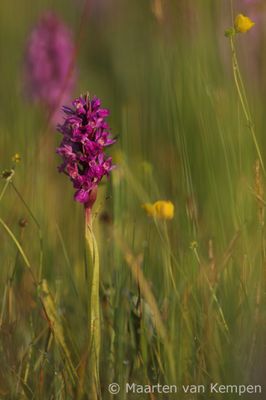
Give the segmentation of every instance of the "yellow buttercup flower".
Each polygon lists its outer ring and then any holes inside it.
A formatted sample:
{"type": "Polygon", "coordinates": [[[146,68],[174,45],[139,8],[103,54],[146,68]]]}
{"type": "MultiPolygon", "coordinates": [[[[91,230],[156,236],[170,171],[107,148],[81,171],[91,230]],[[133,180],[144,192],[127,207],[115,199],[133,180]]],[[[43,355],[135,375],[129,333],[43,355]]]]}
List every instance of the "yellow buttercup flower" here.
{"type": "Polygon", "coordinates": [[[250,30],[255,24],[249,17],[242,15],[244,14],[240,14],[236,16],[234,23],[235,28],[236,32],[240,33],[244,33],[250,30]]]}
{"type": "Polygon", "coordinates": [[[173,219],[174,215],[174,206],[172,202],[171,201],[167,201],[159,200],[152,204],[153,203],[146,203],[142,205],[148,216],[150,216],[155,218],[168,220],[173,219]]]}
{"type": "Polygon", "coordinates": [[[21,157],[20,154],[17,153],[12,156],[12,161],[16,163],[19,163],[21,161],[21,157]]]}
{"type": "Polygon", "coordinates": [[[152,217],[155,214],[154,205],[150,203],[146,203],[142,205],[142,208],[146,211],[147,215],[152,217]]]}

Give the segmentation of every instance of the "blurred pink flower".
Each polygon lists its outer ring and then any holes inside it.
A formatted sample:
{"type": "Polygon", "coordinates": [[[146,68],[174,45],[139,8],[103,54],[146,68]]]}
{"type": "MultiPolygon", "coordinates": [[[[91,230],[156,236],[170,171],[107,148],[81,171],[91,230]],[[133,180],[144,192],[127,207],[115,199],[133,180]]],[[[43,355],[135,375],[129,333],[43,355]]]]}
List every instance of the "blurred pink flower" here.
{"type": "Polygon", "coordinates": [[[57,16],[49,12],[43,14],[31,32],[26,46],[24,75],[25,77],[25,90],[28,97],[32,101],[40,103],[46,106],[49,112],[54,112],[53,120],[57,118],[57,110],[59,110],[61,105],[69,102],[75,85],[76,75],[76,69],[73,62],[75,49],[71,31],[68,28],[57,16]]]}

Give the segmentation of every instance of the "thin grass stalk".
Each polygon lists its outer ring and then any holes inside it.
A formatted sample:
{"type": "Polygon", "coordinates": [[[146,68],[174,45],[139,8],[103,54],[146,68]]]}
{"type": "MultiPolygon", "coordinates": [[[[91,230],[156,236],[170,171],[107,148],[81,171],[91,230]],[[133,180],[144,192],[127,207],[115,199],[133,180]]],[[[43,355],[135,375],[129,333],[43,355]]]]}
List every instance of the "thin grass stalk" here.
{"type": "Polygon", "coordinates": [[[43,235],[42,230],[40,224],[35,216],[32,211],[30,207],[24,199],[23,197],[12,181],[11,184],[11,185],[14,190],[16,194],[19,198],[27,210],[29,214],[35,223],[38,230],[39,239],[40,249],[39,261],[39,265],[38,278],[40,282],[42,278],[43,262],[43,235]]]}
{"type": "Polygon", "coordinates": [[[236,87],[241,106],[249,129],[253,140],[258,157],[260,161],[263,172],[265,175],[265,169],[264,164],[259,146],[254,128],[254,124],[252,120],[250,109],[247,98],[245,88],[240,70],[238,63],[235,47],[234,40],[232,36],[230,38],[230,42],[232,54],[232,62],[233,74],[236,87]]]}
{"type": "Polygon", "coordinates": [[[12,181],[12,179],[15,173],[15,171],[16,170],[12,169],[9,177],[7,179],[6,177],[6,181],[0,194],[0,201],[1,201],[6,191],[8,186],[12,181]]]}
{"type": "Polygon", "coordinates": [[[144,275],[140,265],[140,261],[138,257],[134,257],[130,250],[119,235],[115,232],[115,237],[116,241],[121,249],[125,260],[130,269],[134,279],[139,286],[139,289],[141,294],[149,306],[152,312],[155,328],[165,348],[169,367],[170,377],[171,379],[175,379],[175,369],[176,371],[175,363],[173,357],[173,349],[171,341],[166,328],[163,321],[157,302],[151,289],[144,275]]]}
{"type": "Polygon", "coordinates": [[[62,358],[64,362],[69,376],[73,385],[76,385],[77,374],[71,358],[71,354],[66,342],[62,322],[60,316],[57,311],[55,302],[51,294],[46,280],[42,280],[40,290],[41,288],[41,299],[44,306],[44,310],[48,319],[54,336],[62,351],[62,358]]]}

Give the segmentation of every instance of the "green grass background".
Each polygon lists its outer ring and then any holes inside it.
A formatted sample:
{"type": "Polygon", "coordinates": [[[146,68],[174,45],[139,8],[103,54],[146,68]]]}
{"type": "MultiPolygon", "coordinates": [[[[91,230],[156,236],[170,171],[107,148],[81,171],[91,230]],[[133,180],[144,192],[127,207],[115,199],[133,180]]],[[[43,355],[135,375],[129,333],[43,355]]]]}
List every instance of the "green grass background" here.
{"type": "MultiPolygon", "coordinates": [[[[229,43],[223,32],[231,23],[229,1],[165,1],[166,15],[160,22],[152,11],[152,1],[115,0],[104,14],[91,13],[82,19],[83,4],[77,0],[1,1],[0,10],[0,74],[1,78],[0,119],[0,169],[12,167],[11,156],[18,152],[23,160],[16,166],[13,182],[27,206],[9,184],[0,203],[0,217],[13,233],[0,226],[0,302],[0,399],[90,399],[89,370],[85,367],[87,336],[87,283],[84,261],[84,218],[82,206],[73,202],[73,190],[69,181],[57,172],[58,158],[54,151],[61,137],[46,125],[46,114],[42,108],[28,103],[24,95],[22,67],[25,44],[31,28],[42,11],[53,10],[63,18],[79,39],[77,95],[87,90],[103,99],[103,104],[111,110],[110,125],[119,142],[110,150],[118,166],[110,180],[101,184],[95,211],[95,232],[100,252],[102,336],[100,373],[103,400],[112,398],[107,389],[110,382],[126,383],[208,384],[215,381],[225,384],[263,383],[265,367],[265,240],[263,188],[266,178],[261,170],[256,172],[257,154],[239,102],[231,69],[229,43]],[[59,331],[48,323],[40,301],[41,286],[35,285],[13,238],[18,240],[39,281],[46,278],[53,300],[59,331]],[[175,206],[175,218],[167,223],[147,218],[141,204],[159,199],[171,200],[175,206]],[[162,335],[154,320],[154,308],[132,273],[135,265],[142,270],[149,292],[153,293],[166,335],[162,335]],[[78,383],[72,384],[60,328],[64,331],[65,345],[79,376],[78,383]],[[17,222],[23,217],[29,224],[22,229],[17,222]],[[43,259],[43,267],[39,277],[40,254],[43,259]],[[27,207],[38,221],[39,229],[27,207]],[[44,241],[40,249],[40,231],[44,241]]],[[[260,40],[259,54],[265,50],[263,32],[257,26],[258,39],[250,32],[237,38],[237,47],[262,156],[265,161],[265,65],[263,57],[248,59],[245,53],[252,45],[252,40],[260,40]]],[[[118,399],[153,398],[148,395],[128,395],[121,390],[118,399]]],[[[213,399],[217,397],[206,394],[180,398],[213,399]]],[[[234,12],[241,11],[239,3],[233,2],[234,12]]],[[[238,396],[227,394],[224,399],[235,400],[238,396]]],[[[155,394],[155,399],[167,399],[166,395],[155,394]]]]}

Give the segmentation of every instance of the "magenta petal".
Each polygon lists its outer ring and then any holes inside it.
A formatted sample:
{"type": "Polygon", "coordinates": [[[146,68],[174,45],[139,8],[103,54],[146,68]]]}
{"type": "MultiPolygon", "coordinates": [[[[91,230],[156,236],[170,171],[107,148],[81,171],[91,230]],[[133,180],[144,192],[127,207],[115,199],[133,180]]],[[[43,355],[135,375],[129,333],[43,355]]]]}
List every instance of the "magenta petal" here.
{"type": "Polygon", "coordinates": [[[89,193],[86,191],[82,189],[81,189],[77,191],[76,191],[74,195],[74,199],[79,202],[82,203],[87,203],[89,199],[89,193]]]}

